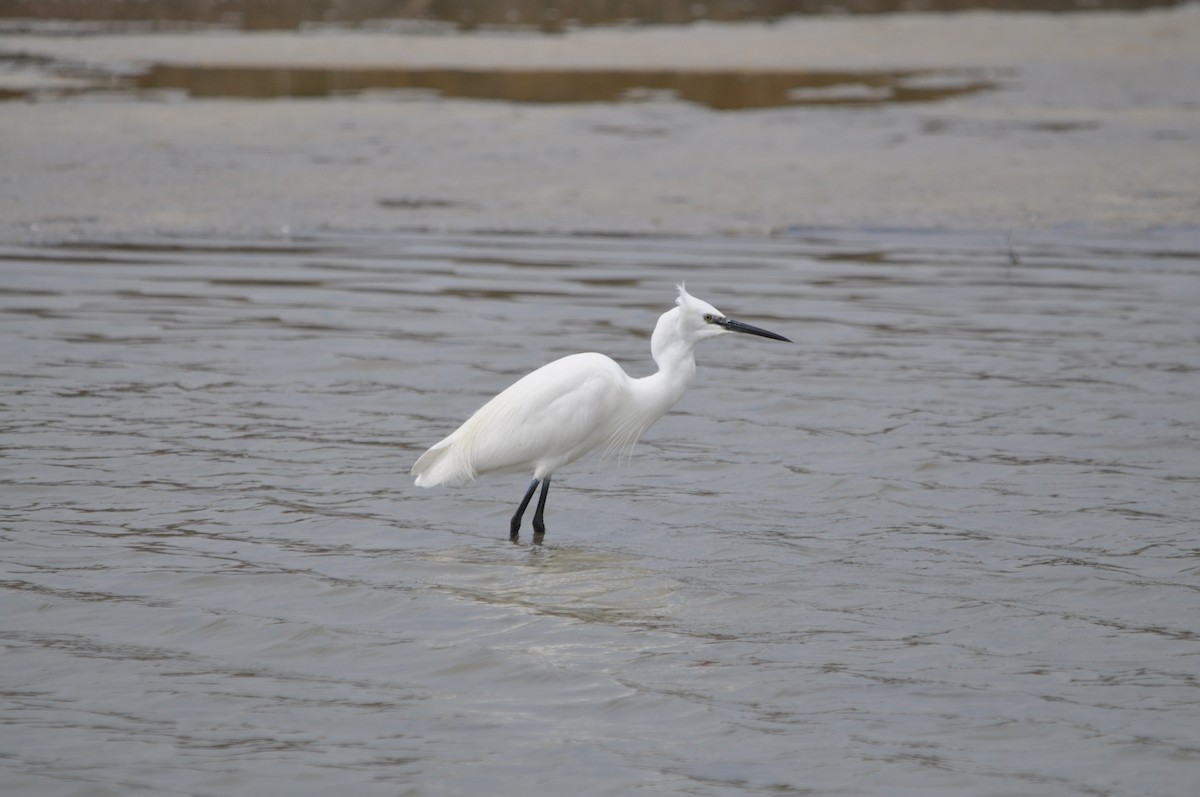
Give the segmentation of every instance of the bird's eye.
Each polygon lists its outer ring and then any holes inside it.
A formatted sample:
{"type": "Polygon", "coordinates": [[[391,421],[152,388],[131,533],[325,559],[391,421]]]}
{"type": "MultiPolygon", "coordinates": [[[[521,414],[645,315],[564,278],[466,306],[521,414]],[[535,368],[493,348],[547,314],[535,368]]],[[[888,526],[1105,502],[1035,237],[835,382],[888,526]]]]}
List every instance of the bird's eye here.
{"type": "Polygon", "coordinates": [[[712,314],[704,314],[703,319],[706,323],[711,323],[715,320],[715,316],[712,314]]]}

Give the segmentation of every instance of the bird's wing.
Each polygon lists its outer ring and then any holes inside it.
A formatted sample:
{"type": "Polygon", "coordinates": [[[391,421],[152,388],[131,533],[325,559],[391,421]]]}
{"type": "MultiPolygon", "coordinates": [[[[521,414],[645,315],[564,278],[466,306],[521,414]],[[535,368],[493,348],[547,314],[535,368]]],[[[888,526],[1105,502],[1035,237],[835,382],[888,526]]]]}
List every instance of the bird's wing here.
{"type": "Polygon", "coordinates": [[[548,364],[526,376],[492,399],[462,426],[457,444],[467,451],[474,474],[532,467],[535,463],[564,458],[569,461],[608,437],[608,427],[624,407],[628,396],[627,377],[616,363],[604,355],[587,353],[569,356],[548,364]]]}

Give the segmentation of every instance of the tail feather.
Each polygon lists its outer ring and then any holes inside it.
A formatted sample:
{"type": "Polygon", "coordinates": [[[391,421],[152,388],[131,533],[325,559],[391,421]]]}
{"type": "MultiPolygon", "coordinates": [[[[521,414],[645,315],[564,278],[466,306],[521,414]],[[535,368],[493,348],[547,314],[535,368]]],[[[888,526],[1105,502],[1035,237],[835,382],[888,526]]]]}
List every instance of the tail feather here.
{"type": "Polygon", "coordinates": [[[453,435],[432,447],[418,458],[410,472],[416,476],[415,486],[428,487],[444,484],[450,486],[457,486],[472,480],[476,475],[460,452],[453,435]]]}

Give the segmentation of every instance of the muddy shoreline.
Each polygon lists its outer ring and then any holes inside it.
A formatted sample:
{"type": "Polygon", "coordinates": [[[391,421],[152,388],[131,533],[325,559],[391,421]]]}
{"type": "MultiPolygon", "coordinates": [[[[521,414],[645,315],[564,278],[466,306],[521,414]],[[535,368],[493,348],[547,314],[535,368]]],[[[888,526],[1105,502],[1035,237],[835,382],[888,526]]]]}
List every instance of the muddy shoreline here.
{"type": "Polygon", "coordinates": [[[760,234],[807,227],[1023,230],[1066,228],[1123,231],[1195,226],[1200,216],[1200,115],[1194,87],[1200,83],[1200,15],[1194,7],[1167,10],[1060,15],[992,12],[790,19],[771,25],[708,23],[676,27],[585,29],[554,36],[497,31],[458,35],[335,30],[257,33],[219,31],[0,36],[4,176],[0,196],[0,240],[15,242],[140,235],[253,234],[423,229],[760,234]],[[771,102],[730,107],[769,73],[794,80],[771,87],[771,102]],[[594,97],[578,93],[599,74],[619,81],[594,97]]]}

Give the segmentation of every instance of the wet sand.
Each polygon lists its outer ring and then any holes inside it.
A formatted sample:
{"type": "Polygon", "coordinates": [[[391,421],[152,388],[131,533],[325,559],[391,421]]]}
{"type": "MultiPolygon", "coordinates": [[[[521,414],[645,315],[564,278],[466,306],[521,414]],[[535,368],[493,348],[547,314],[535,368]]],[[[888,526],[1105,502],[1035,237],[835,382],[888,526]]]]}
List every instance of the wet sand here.
{"type": "Polygon", "coordinates": [[[0,181],[0,240],[12,242],[170,234],[274,235],[310,232],[420,229],[718,233],[751,234],[810,227],[885,227],[1014,231],[1063,228],[1125,231],[1194,226],[1200,217],[1200,98],[1200,12],[1183,10],[1059,15],[984,13],[786,20],[782,23],[576,30],[560,36],[492,31],[461,35],[331,30],[248,34],[229,32],[0,36],[0,88],[14,98],[0,104],[4,168],[0,181]],[[770,73],[790,76],[781,101],[731,111],[679,87],[770,73]],[[640,71],[667,77],[659,85],[640,77],[600,98],[522,95],[531,79],[577,87],[588,76],[640,71]],[[302,73],[325,81],[323,91],[300,91],[302,73]],[[482,74],[509,78],[481,95],[482,74]],[[461,92],[450,89],[447,77],[465,73],[461,92]]]}

